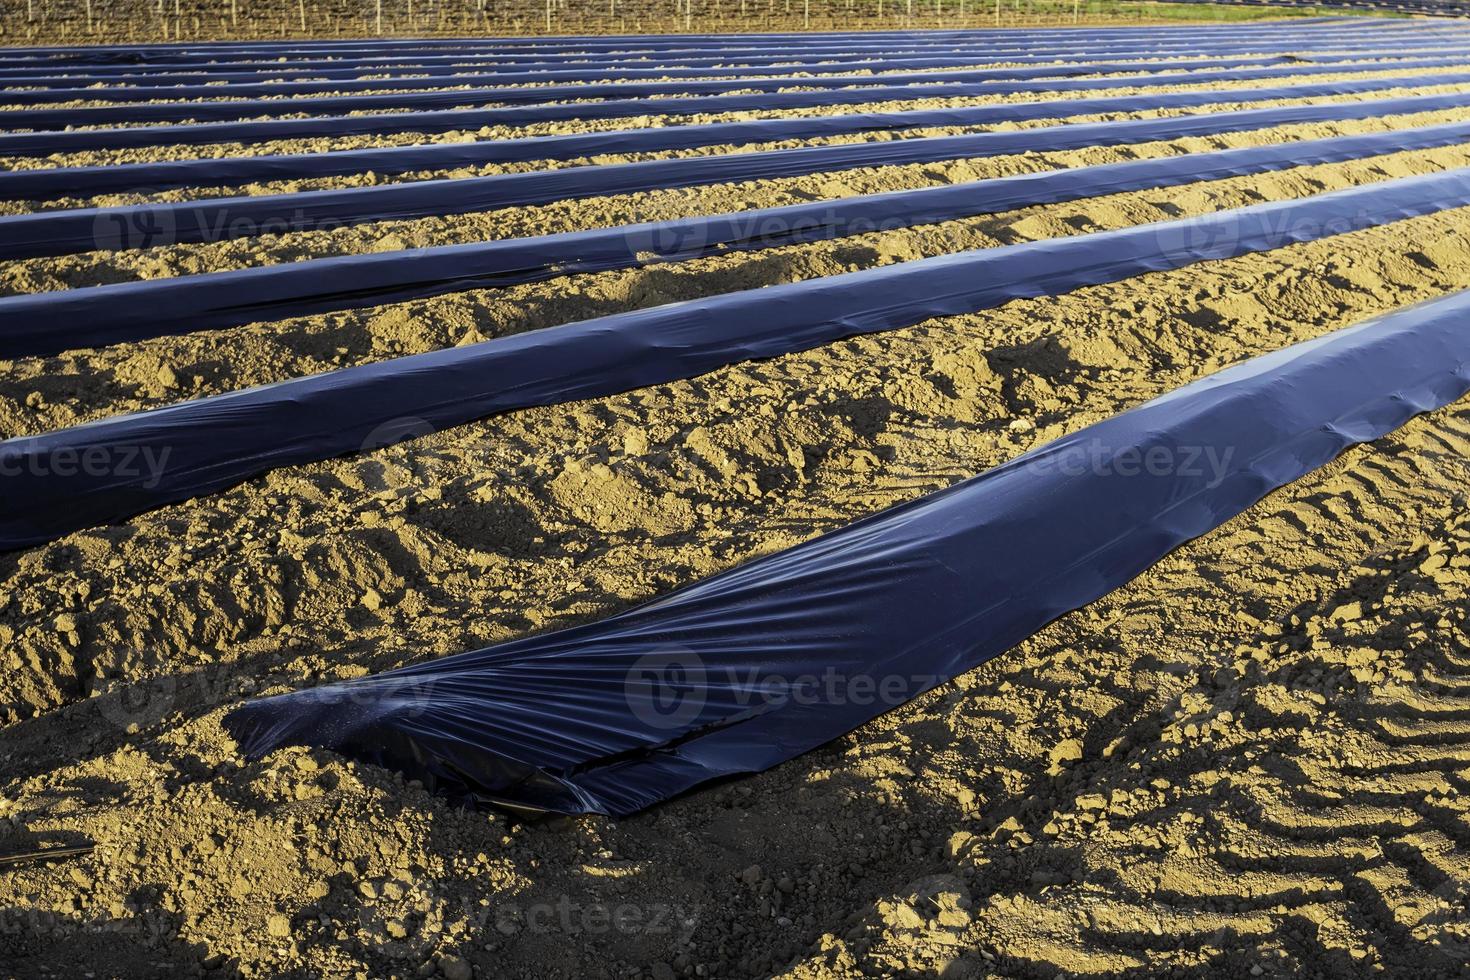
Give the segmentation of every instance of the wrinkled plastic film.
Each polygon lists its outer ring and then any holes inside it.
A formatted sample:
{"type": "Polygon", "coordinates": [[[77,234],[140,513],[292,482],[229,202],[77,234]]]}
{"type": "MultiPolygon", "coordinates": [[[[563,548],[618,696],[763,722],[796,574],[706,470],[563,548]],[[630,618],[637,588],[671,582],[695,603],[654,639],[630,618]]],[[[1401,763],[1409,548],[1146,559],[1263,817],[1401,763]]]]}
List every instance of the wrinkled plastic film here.
{"type": "MultiPolygon", "coordinates": [[[[733,58],[747,65],[791,64],[795,56],[770,49],[758,49],[727,55],[703,55],[650,58],[647,54],[595,59],[575,54],[542,54],[537,61],[509,61],[479,57],[456,58],[443,63],[401,62],[362,64],[332,60],[297,62],[286,68],[283,63],[183,66],[140,70],[129,68],[88,69],[84,72],[53,74],[50,68],[0,68],[0,89],[28,88],[27,100],[48,92],[102,85],[86,95],[110,101],[114,95],[134,93],[132,86],[174,92],[211,81],[270,87],[272,92],[306,91],[298,86],[323,84],[322,92],[341,91],[336,85],[345,82],[376,85],[380,88],[431,87],[447,78],[474,76],[496,78],[503,69],[531,70],[571,65],[590,70],[625,67],[729,65],[733,58]]],[[[1290,62],[1304,57],[1294,44],[1292,54],[1254,53],[1215,53],[1193,57],[1174,51],[1139,51],[1126,47],[1075,44],[1048,48],[1019,46],[1015,49],[1030,67],[1013,67],[1011,77],[1045,77],[1037,73],[1078,74],[1103,70],[1088,64],[1144,64],[1157,71],[1204,67],[1227,68],[1290,62]]],[[[934,45],[927,49],[889,46],[867,50],[851,47],[821,55],[818,64],[846,64],[854,71],[879,57],[916,57],[928,54],[969,55],[964,64],[1013,63],[1014,52],[984,51],[964,46],[934,45]]],[[[1350,63],[1388,58],[1427,57],[1437,52],[1454,53],[1459,38],[1448,36],[1380,49],[1370,45],[1351,45],[1347,51],[1328,51],[1317,36],[1305,57],[1318,64],[1350,63]]]]}
{"type": "MultiPolygon", "coordinates": [[[[327,116],[377,110],[423,111],[481,104],[544,103],[562,99],[583,99],[742,90],[820,87],[835,88],[903,80],[886,76],[843,74],[859,69],[881,72],[918,68],[961,68],[975,64],[976,57],[951,55],[943,57],[895,58],[849,65],[712,68],[640,68],[467,75],[449,79],[364,80],[360,82],[229,84],[229,100],[215,101],[225,91],[220,85],[158,86],[89,90],[81,97],[115,104],[109,106],[47,109],[33,108],[0,111],[0,125],[7,129],[63,129],[68,127],[217,121],[288,115],[327,116]],[[405,91],[356,95],[324,95],[315,93],[352,90],[401,89],[405,91]],[[468,85],[478,83],[498,87],[444,89],[445,84],[468,85]]],[[[989,91],[1061,91],[1157,84],[1183,85],[1242,78],[1439,67],[1464,63],[1464,43],[1408,52],[1421,56],[1353,67],[1336,64],[1298,66],[1272,73],[1239,69],[1156,82],[1148,80],[1096,79],[1068,85],[956,90],[953,95],[977,95],[989,91]]],[[[72,102],[80,96],[74,89],[15,92],[13,100],[33,106],[72,102]]],[[[1051,75],[1128,71],[1127,62],[1115,67],[1103,63],[1046,70],[1051,75]]],[[[979,72],[919,72],[929,81],[963,81],[979,72]]],[[[1047,64],[1050,56],[1014,56],[1003,59],[1010,64],[1047,64]]],[[[1024,69],[989,69],[994,78],[1026,78],[1024,69]]],[[[1155,64],[1146,70],[1159,71],[1173,66],[1155,64]]],[[[762,108],[761,100],[754,99],[749,107],[762,108]]]]}
{"type": "Polygon", "coordinates": [[[135,341],[157,336],[383,304],[486,287],[502,287],[552,278],[744,250],[767,248],[958,219],[1043,204],[1456,144],[1470,140],[1470,122],[1236,149],[1017,176],[706,217],[482,243],[329,258],[207,274],[138,281],[71,290],[0,297],[0,358],[52,354],[65,350],[135,341]]]}
{"type": "Polygon", "coordinates": [[[1379,437],[1418,413],[1442,406],[1470,391],[1470,294],[1462,293],[1246,362],[1030,452],[977,477],[725,573],[598,623],[512,642],[368,678],[247,703],[227,716],[224,724],[251,757],[291,744],[311,744],[403,770],[448,791],[524,809],[628,815],[713,779],[765,769],[804,753],[1005,651],[1057,617],[1122,586],[1174,548],[1237,515],[1275,489],[1321,466],[1350,445],[1379,437]]]}
{"type": "MultiPolygon", "coordinates": [[[[227,141],[254,142],[298,137],[431,132],[509,124],[529,113],[546,118],[616,118],[630,106],[596,101],[569,106],[474,108],[242,122],[221,122],[63,131],[15,132],[0,134],[0,154],[30,156],[95,149],[217,143],[227,141]]],[[[1230,101],[1253,101],[1357,94],[1398,88],[1465,83],[1465,72],[1220,91],[1117,97],[1113,99],[1070,100],[1074,103],[1109,103],[1097,108],[1076,108],[1057,102],[881,114],[912,119],[887,118],[872,128],[884,130],[925,126],[971,125],[1048,116],[975,115],[982,109],[1045,112],[1064,115],[1187,107],[1230,101]]],[[[617,135],[632,151],[715,145],[723,142],[760,141],[865,131],[862,118],[879,114],[869,113],[822,119],[782,119],[621,132],[617,135]],[[716,125],[731,127],[728,139],[685,144],[689,134],[673,135],[673,129],[707,133],[716,125]]],[[[762,100],[772,108],[795,107],[796,93],[765,94],[762,100]]],[[[546,149],[577,137],[541,137],[546,149]]],[[[838,97],[866,101],[870,95],[854,90],[838,97]]],[[[679,105],[659,105],[655,107],[678,115],[679,105]]],[[[527,140],[506,140],[502,144],[524,144],[527,140]]],[[[816,103],[836,102],[828,97],[816,103]]],[[[651,107],[643,104],[641,115],[651,107]]]]}
{"type": "Polygon", "coordinates": [[[272,468],[312,462],[521,408],[563,403],[693,377],[732,363],[804,350],[850,336],[896,329],[931,319],[994,307],[1013,299],[1038,296],[1316,239],[1470,204],[1470,168],[1177,221],[950,255],[623,313],[230,393],[0,443],[0,472],[6,473],[6,506],[0,513],[0,549],[19,548],[227,487],[272,468]],[[78,459],[131,462],[132,469],[75,465],[78,459]],[[162,461],[158,467],[140,467],[139,460],[162,461]]]}
{"type": "MultiPolygon", "coordinates": [[[[119,104],[102,108],[117,115],[93,119],[92,124],[137,121],[235,120],[283,114],[280,96],[312,96],[292,102],[310,115],[330,115],[359,109],[406,107],[419,109],[477,103],[542,104],[567,99],[578,100],[688,94],[705,94],[751,89],[772,92],[787,88],[842,89],[851,86],[882,88],[917,82],[996,82],[1067,78],[1081,75],[1138,73],[1139,79],[1104,78],[1082,79],[1056,85],[1037,83],[1017,88],[952,89],[955,95],[1024,91],[1058,91],[1154,84],[1193,84],[1202,81],[1199,73],[1178,78],[1178,73],[1210,69],[1205,81],[1222,81],[1281,76],[1429,68],[1465,64],[1463,43],[1430,49],[1415,49],[1410,57],[1388,52],[1331,56],[1303,65],[1290,58],[1177,61],[1106,60],[1058,65],[1040,57],[1006,58],[1007,66],[949,71],[899,71],[877,76],[828,73],[813,76],[760,74],[741,78],[736,70],[701,70],[688,81],[606,81],[596,72],[581,80],[550,78],[529,88],[514,87],[515,79],[459,69],[460,74],[428,77],[252,82],[200,76],[216,84],[141,84],[87,89],[85,99],[119,104]],[[498,86],[434,94],[431,101],[416,100],[412,91],[477,84],[498,86]],[[168,104],[128,113],[124,103],[170,100],[168,104]],[[376,94],[346,97],[363,101],[345,103],[318,93],[350,93],[357,90],[376,94]],[[228,80],[227,92],[239,100],[216,102],[228,80]],[[388,103],[373,103],[376,98],[394,99],[388,103]]],[[[64,85],[54,89],[16,91],[11,98],[30,107],[78,100],[77,88],[64,85]]],[[[952,57],[933,64],[958,68],[974,65],[977,59],[952,57]]],[[[842,66],[843,71],[891,69],[880,63],[864,62],[842,66]]],[[[653,70],[647,78],[670,78],[668,71],[653,70]]],[[[759,99],[749,104],[760,109],[759,99]]]]}
{"type": "MultiPolygon", "coordinates": [[[[914,163],[1030,150],[1117,145],[1162,137],[1225,132],[1311,120],[1365,118],[1391,113],[1466,105],[1470,92],[1377,101],[1293,106],[1219,114],[1074,125],[1022,131],[812,147],[482,177],[417,181],[369,187],[0,216],[0,259],[32,258],[95,250],[143,247],[333,227],[344,224],[470,212],[586,196],[838,170],[897,163],[914,163]]],[[[1053,117],[1057,111],[1041,102],[921,113],[883,113],[705,126],[504,141],[473,152],[506,160],[556,153],[622,153],[650,149],[649,143],[687,147],[740,138],[743,126],[777,140],[917,124],[914,115],[929,117],[924,126],[1053,117]]],[[[1165,105],[1203,105],[1235,98],[1214,93],[1189,93],[1150,100],[1165,105]]],[[[1119,99],[1075,100],[1101,110],[1119,99]]]]}

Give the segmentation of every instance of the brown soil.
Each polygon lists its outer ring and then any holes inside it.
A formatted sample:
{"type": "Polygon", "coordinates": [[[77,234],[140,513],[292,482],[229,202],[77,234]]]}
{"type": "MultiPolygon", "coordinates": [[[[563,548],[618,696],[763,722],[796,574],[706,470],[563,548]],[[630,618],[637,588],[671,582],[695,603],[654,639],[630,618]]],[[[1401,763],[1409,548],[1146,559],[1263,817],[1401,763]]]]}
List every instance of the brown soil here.
{"type": "Polygon", "coordinates": [[[0,38],[7,44],[105,44],[230,39],[516,36],[736,32],[885,31],[1026,26],[1127,25],[1189,21],[1225,21],[1284,19],[1313,13],[1279,8],[1212,8],[1189,4],[1100,0],[1019,0],[933,3],[928,0],[564,0],[382,0],[168,0],[3,0],[0,4],[0,38]]]}
{"type": "MultiPolygon", "coordinates": [[[[457,807],[390,772],[301,748],[246,762],[219,723],[244,698],[345,678],[593,619],[955,481],[1227,365],[1470,284],[1470,208],[1313,243],[1023,302],[605,398],[495,418],[373,453],[272,472],[244,486],[0,558],[0,851],[92,838],[92,856],[0,871],[0,976],[658,977],[1461,976],[1470,937],[1470,645],[1465,623],[1470,527],[1465,517],[1470,401],[1420,418],[1274,495],[1089,608],[1061,619],[1013,651],[818,751],[759,776],[705,789],[632,819],[564,818],[529,824],[457,807]]],[[[1119,227],[1467,165],[1468,146],[1037,208],[940,226],[268,324],[2,365],[0,429],[7,437],[251,384],[627,309],[970,248],[1119,227]]],[[[1032,170],[1462,119],[1446,113],[1107,149],[812,176],[262,240],[13,264],[4,274],[12,293],[290,260],[299,257],[536,233],[936,184],[1032,170]]]]}

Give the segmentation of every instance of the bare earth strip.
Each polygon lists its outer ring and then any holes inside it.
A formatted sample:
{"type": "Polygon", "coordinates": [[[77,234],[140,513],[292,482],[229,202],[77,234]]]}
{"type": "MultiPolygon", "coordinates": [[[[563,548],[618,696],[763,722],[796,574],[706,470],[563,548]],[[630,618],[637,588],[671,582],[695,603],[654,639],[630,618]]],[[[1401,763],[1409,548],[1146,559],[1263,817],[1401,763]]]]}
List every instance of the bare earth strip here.
{"type": "Polygon", "coordinates": [[[1340,976],[1412,964],[1421,976],[1449,971],[1466,926],[1458,896],[1470,882],[1458,785],[1469,732],[1455,697],[1464,660],[1462,502],[1470,407],[1453,405],[1289,488],[1084,613],[1067,617],[1008,655],[812,756],[620,823],[588,818],[518,828],[422,792],[381,771],[298,749],[246,765],[218,729],[222,712],[249,694],[346,677],[600,615],[984,469],[1034,445],[1240,359],[1470,284],[1470,213],[1461,210],[1261,255],[1030,301],[611,398],[500,418],[366,456],[274,473],[249,485],[0,560],[7,726],[1,741],[12,843],[87,834],[100,842],[96,858],[0,875],[10,951],[31,973],[66,962],[214,964],[238,958],[246,973],[410,974],[435,956],[462,956],[502,975],[631,974],[651,961],[738,976],[782,968],[819,976],[948,968],[1013,976],[1128,970],[1236,977],[1250,968],[1340,976]]]}
{"type": "MultiPolygon", "coordinates": [[[[415,977],[1010,977],[1463,977],[1470,954],[1470,493],[1470,398],[1418,419],[1273,495],[1085,610],[1062,618],[1010,652],[815,752],[755,777],[703,789],[632,819],[562,818],[523,824],[434,795],[400,775],[299,747],[247,762],[220,723],[244,699],[357,676],[595,619],[968,477],[1233,363],[1470,285],[1470,207],[1333,238],[948,318],[619,395],[495,418],[354,457],[277,470],[233,489],[0,558],[0,853],[96,840],[91,856],[0,869],[0,976],[415,977]]],[[[1469,144],[1031,208],[962,221],[273,322],[0,364],[0,438],[613,313],[938,255],[1163,221],[1470,165],[1469,144]]],[[[6,263],[0,296],[770,207],[1057,169],[1470,120],[1470,108],[1112,147],[855,170],[229,241],[6,263]]],[[[367,136],[0,158],[15,169],[498,139],[725,121],[1030,101],[1021,95],[367,136]]],[[[948,128],[560,161],[0,204],[0,213],[294,191],[974,131],[948,128]]],[[[996,129],[1193,113],[1194,109],[1072,116],[1060,97],[1056,117],[996,129]]],[[[1330,102],[1466,89],[1409,87],[1330,102]]]]}
{"type": "MultiPolygon", "coordinates": [[[[632,270],[578,276],[501,290],[480,290],[383,307],[373,307],[10,363],[0,382],[0,433],[9,436],[45,431],[109,415],[245,387],[616,312],[948,253],[1194,216],[1271,200],[1291,199],[1345,187],[1470,165],[1470,146],[1461,145],[1150,191],[1113,195],[966,220],[632,270]]],[[[1213,138],[902,168],[888,168],[738,186],[606,199],[609,213],[643,204],[662,218],[696,202],[698,207],[763,199],[768,192],[781,204],[812,194],[827,198],[977,177],[1232,146],[1258,145],[1284,137],[1280,129],[1213,138]]],[[[404,241],[387,225],[292,237],[336,239],[365,249],[375,240],[402,248],[404,241]]],[[[1349,123],[1292,128],[1292,138],[1373,131],[1375,126],[1349,123]]],[[[202,253],[249,250],[246,243],[155,250],[185,263],[202,253]]],[[[1425,125],[1467,118],[1464,111],[1395,118],[1425,125]]],[[[138,253],[94,253],[101,261],[147,261],[138,253]]],[[[462,218],[392,224],[452,229],[462,218]]],[[[544,209],[555,219],[568,220],[567,206],[544,209]]],[[[29,262],[67,267],[77,259],[29,262]]],[[[537,220],[523,209],[518,220],[537,220]]]]}
{"type": "MultiPolygon", "coordinates": [[[[1052,125],[1063,119],[1080,122],[1173,115],[1201,110],[1146,110],[1099,115],[1070,113],[1067,103],[1075,100],[1240,89],[1276,88],[1341,81],[1404,78],[1405,86],[1349,96],[1290,98],[1253,103],[1257,106],[1369,100],[1464,90],[1464,85],[1414,85],[1415,75],[1463,74],[1461,68],[1413,69],[1338,72],[1219,82],[1206,78],[1198,83],[1149,87],[1131,85],[1121,76],[1115,88],[1070,92],[1024,92],[983,96],[894,100],[795,109],[673,115],[656,113],[626,118],[568,120],[513,126],[487,126],[471,131],[397,133],[268,140],[252,143],[183,144],[59,153],[44,157],[0,156],[0,165],[9,170],[91,166],[229,157],[320,153],[339,150],[434,144],[461,144],[497,140],[776,119],[832,117],[860,112],[898,112],[1043,102],[1056,103],[1056,117],[983,127],[938,127],[670,151],[612,155],[576,160],[490,165],[446,171],[286,180],[229,188],[197,188],[160,192],[142,187],[138,192],[41,202],[3,202],[0,213],[6,214],[67,207],[102,206],[244,194],[287,193],[302,190],[373,185],[436,177],[473,176],[609,162],[618,162],[908,138],[990,130],[1005,131],[1052,125]]],[[[1208,107],[1208,111],[1228,111],[1251,103],[1222,103],[1208,107]]],[[[657,109],[660,99],[649,99],[650,109],[657,109]]]]}

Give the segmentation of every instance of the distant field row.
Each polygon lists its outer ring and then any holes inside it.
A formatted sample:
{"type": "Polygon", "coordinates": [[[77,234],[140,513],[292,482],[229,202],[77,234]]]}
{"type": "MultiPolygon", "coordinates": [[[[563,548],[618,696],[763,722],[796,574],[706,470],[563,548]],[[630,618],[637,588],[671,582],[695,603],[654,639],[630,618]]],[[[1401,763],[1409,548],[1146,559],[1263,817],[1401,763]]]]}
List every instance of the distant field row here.
{"type": "Polygon", "coordinates": [[[0,39],[15,44],[283,37],[408,36],[484,34],[608,34],[694,31],[753,32],[810,29],[873,29],[1157,22],[1180,20],[1246,20],[1321,13],[1321,7],[1261,8],[1120,0],[605,0],[232,0],[4,0],[0,5],[0,39]]]}

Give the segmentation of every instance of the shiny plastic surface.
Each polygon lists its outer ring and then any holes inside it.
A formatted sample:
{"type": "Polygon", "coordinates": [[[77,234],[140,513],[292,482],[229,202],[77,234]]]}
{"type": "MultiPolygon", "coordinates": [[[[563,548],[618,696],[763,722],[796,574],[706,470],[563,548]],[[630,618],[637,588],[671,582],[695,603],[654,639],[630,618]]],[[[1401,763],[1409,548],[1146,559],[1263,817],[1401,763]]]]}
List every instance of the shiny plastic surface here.
{"type": "Polygon", "coordinates": [[[251,702],[228,715],[224,724],[251,756],[303,742],[404,770],[445,790],[523,809],[628,815],[712,779],[764,769],[803,753],[1008,649],[1056,617],[1120,587],[1172,549],[1235,516],[1270,492],[1329,461],[1348,446],[1386,434],[1415,414],[1447,404],[1470,390],[1470,294],[1462,293],[1243,363],[1031,452],[979,476],[594,624],[511,642],[368,678],[251,702]]]}
{"type": "Polygon", "coordinates": [[[0,442],[0,471],[5,474],[6,506],[0,510],[0,549],[18,548],[232,485],[263,471],[354,452],[511,410],[567,402],[695,376],[728,364],[812,348],[844,337],[901,328],[929,319],[995,307],[1011,299],[1067,292],[1078,287],[1313,240],[1470,203],[1470,167],[1181,220],[943,256],[623,313],[191,401],[50,433],[0,442]]]}
{"type": "MultiPolygon", "coordinates": [[[[0,217],[0,259],[33,258],[89,251],[215,241],[295,230],[328,229],[347,224],[470,212],[589,196],[886,165],[1074,147],[1105,146],[1327,119],[1353,119],[1466,105],[1470,93],[1456,93],[1285,107],[940,137],[890,140],[739,154],[718,154],[668,160],[293,193],[43,212],[0,217]]],[[[462,147],[462,155],[482,164],[491,158],[503,162],[694,147],[733,142],[805,138],[924,125],[943,126],[1055,118],[1059,104],[1042,102],[914,112],[876,113],[687,126],[489,142],[462,147]]],[[[1189,107],[1262,98],[1377,91],[1402,85],[1392,78],[1261,90],[1172,93],[1159,96],[1073,100],[1062,103],[1067,114],[1132,111],[1150,107],[1189,107]]],[[[291,176],[300,159],[263,157],[239,166],[261,178],[291,176]]],[[[312,168],[341,166],[349,156],[355,173],[371,158],[403,151],[371,150],[315,155],[312,168]]],[[[199,169],[191,163],[144,165],[160,173],[199,169]]],[[[448,165],[451,155],[436,152],[436,166],[448,165]]],[[[1469,74],[1428,78],[1470,80],[1469,74]]],[[[224,161],[203,161],[223,170],[224,161]]]]}
{"type": "MultiPolygon", "coordinates": [[[[1470,122],[1077,168],[720,215],[527,238],[395,252],[344,256],[207,274],[128,282],[80,289],[0,297],[0,357],[43,355],[167,335],[402,301],[453,292],[539,281],[562,276],[675,261],[736,250],[754,250],[963,218],[1060,201],[1246,175],[1470,141],[1470,122]]],[[[666,176],[656,185],[671,186],[666,176]]]]}
{"type": "MultiPolygon", "coordinates": [[[[636,103],[642,116],[655,109],[680,115],[680,105],[651,105],[641,100],[619,100],[552,106],[511,106],[318,116],[306,119],[206,122],[174,125],[0,133],[0,155],[31,156],[94,149],[258,141],[284,138],[413,132],[434,132],[570,118],[584,119],[625,117],[636,103]]],[[[1408,87],[1465,83],[1465,72],[1407,78],[1380,78],[1229,91],[1139,95],[1093,100],[1097,107],[1029,104],[885,113],[860,113],[829,119],[780,119],[647,129],[616,133],[622,152],[782,139],[924,126],[977,125],[992,122],[1055,117],[1060,108],[1067,115],[1196,106],[1224,102],[1346,95],[1408,87]],[[688,132],[726,137],[690,142],[688,132]],[[1029,114],[986,113],[1006,109],[1029,114]]],[[[874,96],[851,88],[853,82],[844,76],[830,93],[763,93],[732,104],[729,96],[682,100],[684,112],[727,111],[734,107],[782,109],[810,105],[868,102],[874,96]]],[[[539,101],[546,97],[533,89],[497,89],[504,99],[539,101]]],[[[746,88],[741,83],[674,83],[684,90],[746,88]]],[[[512,146],[524,154],[531,140],[505,140],[478,146],[512,146]]],[[[536,149],[547,149],[579,137],[543,137],[536,149]]],[[[8,120],[7,126],[24,127],[39,125],[39,116],[8,120]]],[[[485,162],[496,159],[547,159],[551,156],[485,157],[485,162]]],[[[666,87],[671,83],[648,83],[642,91],[666,87]]],[[[821,87],[821,78],[812,78],[807,87],[821,87]]],[[[475,100],[456,96],[451,105],[475,100]]],[[[773,87],[790,87],[789,78],[773,87]]],[[[1201,84],[1203,76],[1183,83],[1201,84]]]]}

